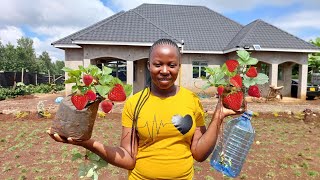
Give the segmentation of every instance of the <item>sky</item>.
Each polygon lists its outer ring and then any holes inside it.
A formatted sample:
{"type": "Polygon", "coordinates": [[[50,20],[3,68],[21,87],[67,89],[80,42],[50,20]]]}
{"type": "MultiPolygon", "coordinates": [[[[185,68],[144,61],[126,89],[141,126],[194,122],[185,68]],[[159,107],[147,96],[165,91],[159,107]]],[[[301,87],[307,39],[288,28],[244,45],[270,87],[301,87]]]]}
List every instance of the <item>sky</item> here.
{"type": "Polygon", "coordinates": [[[233,0],[139,0],[0,0],[1,4],[0,9],[0,41],[4,44],[10,43],[16,45],[19,38],[24,37],[28,37],[33,40],[35,51],[38,56],[44,51],[48,52],[53,61],[60,60],[64,60],[64,51],[53,47],[51,43],[95,23],[108,17],[120,11],[127,11],[136,7],[143,3],[193,5],[205,6],[212,10],[241,24],[246,25],[255,20],[260,19],[277,27],[295,36],[307,41],[313,40],[317,37],[320,37],[320,0],[243,0],[241,1],[233,0]]]}

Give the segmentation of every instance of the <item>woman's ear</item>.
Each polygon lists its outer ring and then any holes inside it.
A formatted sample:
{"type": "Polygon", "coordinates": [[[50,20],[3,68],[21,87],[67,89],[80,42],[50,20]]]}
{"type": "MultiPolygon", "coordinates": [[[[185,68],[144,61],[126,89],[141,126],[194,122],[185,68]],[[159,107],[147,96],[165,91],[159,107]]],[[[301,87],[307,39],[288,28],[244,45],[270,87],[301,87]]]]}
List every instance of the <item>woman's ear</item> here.
{"type": "Polygon", "coordinates": [[[150,72],[150,61],[147,61],[147,67],[150,72]]]}

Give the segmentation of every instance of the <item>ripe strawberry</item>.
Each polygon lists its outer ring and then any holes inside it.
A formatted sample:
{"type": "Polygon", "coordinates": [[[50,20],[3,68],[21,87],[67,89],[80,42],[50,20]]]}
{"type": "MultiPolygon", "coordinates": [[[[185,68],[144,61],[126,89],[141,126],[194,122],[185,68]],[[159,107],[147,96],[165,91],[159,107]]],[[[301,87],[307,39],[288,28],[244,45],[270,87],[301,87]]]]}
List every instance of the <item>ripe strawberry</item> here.
{"type": "Polygon", "coordinates": [[[232,60],[227,60],[225,63],[229,71],[232,72],[238,67],[239,63],[237,60],[230,59],[232,60]]]}
{"type": "Polygon", "coordinates": [[[101,102],[101,105],[100,105],[103,112],[108,113],[112,110],[113,104],[111,101],[105,100],[101,102]]]}
{"type": "Polygon", "coordinates": [[[84,108],[88,102],[88,97],[86,95],[80,94],[76,94],[71,97],[71,101],[76,108],[78,110],[80,110],[84,109],[84,108]]]}
{"type": "Polygon", "coordinates": [[[89,101],[95,101],[96,99],[96,93],[94,91],[90,90],[88,90],[85,94],[88,98],[89,101]]]}
{"type": "Polygon", "coordinates": [[[222,85],[218,86],[217,89],[218,95],[222,95],[222,94],[224,90],[224,86],[222,85]]]}
{"type": "Polygon", "coordinates": [[[260,98],[261,96],[259,89],[257,85],[252,85],[254,86],[250,86],[248,90],[248,95],[254,97],[260,98]]]}
{"type": "Polygon", "coordinates": [[[113,88],[108,94],[108,99],[112,101],[119,102],[124,101],[126,100],[126,96],[123,86],[120,84],[116,84],[113,88]]]}
{"type": "Polygon", "coordinates": [[[243,92],[241,91],[236,91],[238,92],[234,92],[229,94],[225,97],[223,99],[223,103],[225,107],[231,109],[235,111],[240,109],[243,101],[243,92]]]}
{"type": "Polygon", "coordinates": [[[82,78],[85,85],[88,86],[93,82],[93,77],[90,75],[86,75],[88,74],[82,76],[84,77],[82,78]]]}
{"type": "Polygon", "coordinates": [[[257,72],[256,67],[253,66],[252,65],[246,73],[247,76],[253,78],[257,76],[257,72]]]}
{"type": "Polygon", "coordinates": [[[231,78],[230,81],[231,84],[236,87],[242,87],[242,79],[240,75],[238,74],[237,74],[231,78]]]}

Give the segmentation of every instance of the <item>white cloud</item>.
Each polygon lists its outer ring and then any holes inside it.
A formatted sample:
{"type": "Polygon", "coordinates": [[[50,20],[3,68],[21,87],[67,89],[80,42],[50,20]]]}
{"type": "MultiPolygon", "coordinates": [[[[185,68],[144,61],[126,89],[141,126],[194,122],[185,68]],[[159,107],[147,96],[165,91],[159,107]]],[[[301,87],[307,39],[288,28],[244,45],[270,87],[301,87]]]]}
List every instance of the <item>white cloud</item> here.
{"type": "Polygon", "coordinates": [[[0,11],[0,34],[1,40],[5,45],[8,41],[16,44],[16,40],[22,36],[31,36],[34,42],[34,46],[37,54],[41,54],[43,51],[47,51],[53,60],[60,59],[64,59],[64,54],[62,50],[52,47],[51,43],[57,40],[108,17],[115,13],[109,8],[104,6],[102,2],[98,0],[19,0],[1,0],[0,11]],[[30,32],[23,33],[23,30],[27,30],[30,32]]]}
{"type": "Polygon", "coordinates": [[[4,28],[0,29],[0,39],[2,43],[2,44],[6,44],[10,42],[11,44],[16,45],[17,45],[17,39],[18,39],[25,35],[24,34],[22,30],[21,29],[14,26],[5,26],[4,28]]]}
{"type": "Polygon", "coordinates": [[[320,15],[320,11],[302,11],[300,12],[296,12],[292,14],[289,14],[285,16],[281,17],[277,19],[274,19],[274,23],[273,24],[281,28],[286,29],[289,31],[294,31],[292,32],[299,30],[303,28],[312,28],[320,30],[320,18],[319,20],[320,15]]]}
{"type": "Polygon", "coordinates": [[[169,4],[190,5],[194,5],[205,6],[215,11],[220,12],[234,11],[245,10],[249,10],[260,5],[265,5],[282,6],[289,5],[293,3],[298,0],[267,0],[269,1],[261,0],[244,0],[240,1],[228,0],[134,0],[130,1],[126,0],[112,0],[113,4],[114,4],[120,8],[126,10],[134,8],[139,5],[143,3],[165,4],[169,4]]]}

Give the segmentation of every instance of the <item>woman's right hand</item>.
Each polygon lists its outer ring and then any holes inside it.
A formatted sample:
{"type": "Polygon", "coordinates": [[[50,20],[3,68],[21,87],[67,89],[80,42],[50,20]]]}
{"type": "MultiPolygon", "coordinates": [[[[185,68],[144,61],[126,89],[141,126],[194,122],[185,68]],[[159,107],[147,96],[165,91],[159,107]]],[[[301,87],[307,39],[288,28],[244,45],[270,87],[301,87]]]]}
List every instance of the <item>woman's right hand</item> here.
{"type": "Polygon", "coordinates": [[[83,145],[85,141],[77,141],[73,139],[70,137],[66,138],[61,136],[57,133],[52,133],[50,127],[46,132],[51,138],[57,142],[65,143],[70,144],[81,146],[83,146],[83,145]]]}

